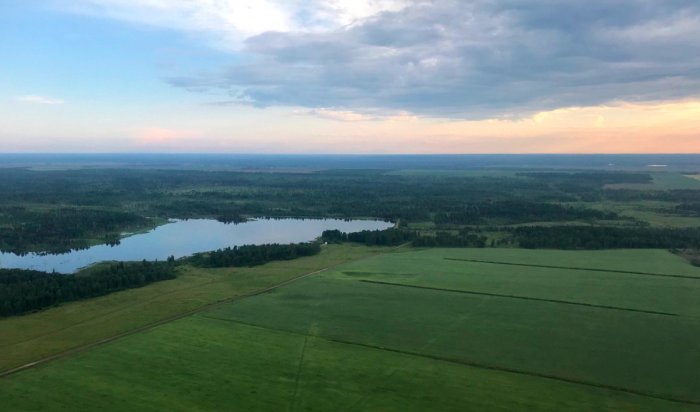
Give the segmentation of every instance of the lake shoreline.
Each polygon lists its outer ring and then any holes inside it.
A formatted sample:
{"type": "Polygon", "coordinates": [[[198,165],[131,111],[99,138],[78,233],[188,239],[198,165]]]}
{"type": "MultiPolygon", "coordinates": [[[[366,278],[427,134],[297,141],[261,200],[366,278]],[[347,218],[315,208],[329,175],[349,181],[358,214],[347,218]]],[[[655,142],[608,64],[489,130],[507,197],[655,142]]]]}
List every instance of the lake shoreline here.
{"type": "Polygon", "coordinates": [[[60,254],[33,252],[25,254],[17,254],[9,252],[0,252],[0,268],[36,270],[40,271],[73,274],[102,262],[115,261],[165,260],[170,256],[180,258],[217,249],[247,244],[286,243],[297,243],[313,241],[319,237],[324,230],[338,229],[347,232],[358,232],[364,230],[381,230],[394,227],[395,223],[373,219],[292,218],[265,217],[248,219],[244,222],[225,223],[212,219],[169,219],[167,223],[158,226],[144,233],[131,233],[115,244],[101,244],[60,254]]]}

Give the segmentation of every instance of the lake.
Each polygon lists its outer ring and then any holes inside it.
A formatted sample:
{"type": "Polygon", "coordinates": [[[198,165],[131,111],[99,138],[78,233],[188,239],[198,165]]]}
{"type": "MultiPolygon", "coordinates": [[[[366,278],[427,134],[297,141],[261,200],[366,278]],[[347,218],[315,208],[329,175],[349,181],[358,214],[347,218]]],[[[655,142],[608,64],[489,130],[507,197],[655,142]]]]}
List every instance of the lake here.
{"type": "Polygon", "coordinates": [[[229,224],[209,219],[191,219],[189,220],[174,220],[147,233],[134,235],[122,239],[118,246],[99,245],[62,254],[48,254],[32,253],[20,256],[13,253],[0,252],[0,268],[27,269],[68,274],[98,262],[110,261],[166,260],[170,255],[178,258],[202,252],[246,244],[295,243],[311,241],[319,237],[324,230],[336,229],[347,233],[365,230],[381,230],[394,226],[389,222],[370,220],[305,219],[258,219],[236,224],[229,224]]]}

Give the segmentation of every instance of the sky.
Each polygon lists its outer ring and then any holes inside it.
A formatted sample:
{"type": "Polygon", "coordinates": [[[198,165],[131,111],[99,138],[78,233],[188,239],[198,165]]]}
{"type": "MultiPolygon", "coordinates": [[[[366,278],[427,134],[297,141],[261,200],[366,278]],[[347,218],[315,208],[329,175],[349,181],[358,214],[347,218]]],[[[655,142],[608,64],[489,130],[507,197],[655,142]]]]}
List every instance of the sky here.
{"type": "Polygon", "coordinates": [[[330,153],[700,153],[700,1],[691,0],[197,0],[0,0],[0,152],[330,153]]]}

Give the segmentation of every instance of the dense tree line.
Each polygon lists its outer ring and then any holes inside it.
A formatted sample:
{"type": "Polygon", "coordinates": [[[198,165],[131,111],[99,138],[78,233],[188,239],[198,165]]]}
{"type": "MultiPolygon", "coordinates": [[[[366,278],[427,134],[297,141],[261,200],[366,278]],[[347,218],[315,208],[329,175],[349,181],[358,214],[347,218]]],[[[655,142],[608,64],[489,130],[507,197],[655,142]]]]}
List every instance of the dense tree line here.
{"type": "Polygon", "coordinates": [[[271,261],[288,260],[295,259],[300,257],[316,255],[320,252],[321,248],[319,242],[312,242],[308,243],[284,244],[246,245],[227,248],[205,253],[196,254],[187,260],[195,266],[204,267],[233,267],[254,266],[263,264],[271,261]]]}
{"type": "Polygon", "coordinates": [[[351,242],[364,244],[370,246],[378,245],[381,246],[396,246],[413,240],[416,236],[415,232],[400,229],[390,228],[383,230],[366,230],[358,232],[348,233],[342,232],[338,230],[327,230],[322,233],[321,239],[326,242],[333,243],[351,242]]]}
{"type": "Polygon", "coordinates": [[[413,231],[391,228],[386,230],[366,231],[351,233],[345,233],[338,230],[328,230],[323,232],[322,240],[331,243],[353,242],[368,245],[394,246],[409,242],[414,246],[419,247],[485,247],[488,239],[484,236],[474,233],[467,229],[463,230],[456,234],[448,232],[439,231],[433,235],[419,235],[413,231]]]}
{"type": "Polygon", "coordinates": [[[669,250],[673,253],[681,256],[689,261],[692,265],[700,267],[700,249],[677,249],[676,248],[669,250]]]}
{"type": "Polygon", "coordinates": [[[127,263],[121,262],[90,270],[88,274],[73,275],[51,274],[43,272],[13,269],[0,269],[0,316],[6,316],[15,315],[37,310],[61,303],[104,295],[121,290],[139,287],[158,281],[175,278],[175,260],[171,258],[164,262],[151,262],[127,263]]]}
{"type": "Polygon", "coordinates": [[[604,190],[605,199],[622,202],[645,200],[675,202],[700,202],[700,190],[683,189],[675,190],[641,190],[619,189],[613,190],[604,190]]]}
{"type": "Polygon", "coordinates": [[[36,250],[52,252],[63,252],[88,246],[88,239],[97,237],[106,243],[117,242],[119,238],[119,233],[122,229],[132,227],[142,227],[148,225],[148,219],[133,213],[109,210],[70,208],[60,208],[37,211],[27,210],[23,207],[1,208],[0,213],[5,224],[0,227],[0,249],[20,253],[30,250],[36,250]]]}
{"type": "Polygon", "coordinates": [[[482,224],[487,220],[496,220],[503,224],[544,221],[560,221],[602,219],[614,219],[618,218],[617,214],[612,212],[605,212],[588,208],[564,206],[560,204],[514,200],[503,200],[490,202],[470,203],[444,212],[436,213],[432,220],[437,224],[442,224],[446,223],[471,225],[482,224]]]}
{"type": "Polygon", "coordinates": [[[464,230],[457,234],[441,231],[436,232],[434,236],[423,235],[416,238],[412,244],[416,247],[471,247],[482,248],[486,246],[487,242],[487,238],[484,236],[464,230]]]}
{"type": "Polygon", "coordinates": [[[700,216],[700,203],[683,203],[675,207],[675,209],[679,214],[691,216],[700,216]]]}
{"type": "Polygon", "coordinates": [[[696,249],[700,248],[700,228],[673,229],[669,228],[635,227],[605,227],[583,226],[554,226],[548,227],[536,226],[513,228],[512,233],[514,239],[520,247],[529,248],[578,249],[638,248],[663,248],[696,249]]]}

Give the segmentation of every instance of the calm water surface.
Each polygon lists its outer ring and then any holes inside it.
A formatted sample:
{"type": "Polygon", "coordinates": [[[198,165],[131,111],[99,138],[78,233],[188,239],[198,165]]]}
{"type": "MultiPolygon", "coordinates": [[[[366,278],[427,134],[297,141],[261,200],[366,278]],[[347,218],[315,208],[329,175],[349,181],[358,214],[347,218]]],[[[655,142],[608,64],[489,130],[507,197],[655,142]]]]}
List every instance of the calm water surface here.
{"type": "Polygon", "coordinates": [[[337,229],[344,232],[358,232],[364,230],[382,230],[394,225],[388,222],[367,220],[307,219],[260,219],[237,224],[227,224],[208,219],[175,220],[144,234],[140,234],[122,239],[120,244],[115,246],[99,245],[85,249],[57,255],[45,255],[33,253],[21,256],[12,253],[0,252],[0,268],[30,269],[50,272],[54,270],[60,273],[73,273],[79,269],[98,262],[112,260],[120,261],[163,260],[172,255],[177,258],[236,245],[278,243],[296,243],[314,240],[325,230],[337,229]]]}

